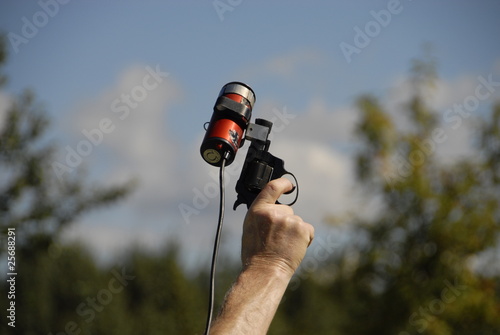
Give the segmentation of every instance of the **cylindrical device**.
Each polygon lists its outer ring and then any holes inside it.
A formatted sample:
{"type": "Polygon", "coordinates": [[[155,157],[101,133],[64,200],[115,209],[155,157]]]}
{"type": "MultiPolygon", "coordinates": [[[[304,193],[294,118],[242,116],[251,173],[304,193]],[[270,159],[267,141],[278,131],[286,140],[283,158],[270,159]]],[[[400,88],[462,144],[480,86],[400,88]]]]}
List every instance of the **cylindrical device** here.
{"type": "Polygon", "coordinates": [[[213,113],[200,149],[201,154],[204,160],[208,163],[215,166],[222,166],[222,157],[226,157],[226,166],[232,163],[235,157],[237,150],[242,146],[244,133],[250,121],[252,111],[255,101],[255,95],[252,89],[246,84],[239,82],[231,82],[223,86],[214,107],[213,113]]]}

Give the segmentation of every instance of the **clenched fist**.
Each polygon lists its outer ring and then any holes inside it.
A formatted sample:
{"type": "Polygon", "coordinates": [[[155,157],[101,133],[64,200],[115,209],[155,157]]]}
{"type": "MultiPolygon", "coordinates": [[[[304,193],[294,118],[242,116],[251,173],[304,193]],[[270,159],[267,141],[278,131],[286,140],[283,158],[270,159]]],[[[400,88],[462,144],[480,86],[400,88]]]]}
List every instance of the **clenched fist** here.
{"type": "Polygon", "coordinates": [[[253,266],[260,267],[276,267],[292,275],[300,264],[314,236],[314,228],[309,224],[303,221],[301,217],[295,215],[291,206],[276,204],[277,199],[283,194],[291,190],[293,186],[286,177],[270,181],[255,199],[246,216],[243,227],[242,248],[241,256],[243,267],[253,266]]]}

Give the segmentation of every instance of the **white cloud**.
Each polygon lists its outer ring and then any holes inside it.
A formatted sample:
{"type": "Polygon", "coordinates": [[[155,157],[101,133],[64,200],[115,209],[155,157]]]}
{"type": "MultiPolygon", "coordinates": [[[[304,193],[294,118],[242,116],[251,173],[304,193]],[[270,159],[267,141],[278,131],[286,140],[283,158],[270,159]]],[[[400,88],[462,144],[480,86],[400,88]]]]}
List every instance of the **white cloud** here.
{"type": "MultiPolygon", "coordinates": [[[[180,155],[176,145],[176,139],[169,136],[169,128],[167,122],[169,106],[174,102],[178,101],[182,91],[169,77],[163,78],[154,89],[148,90],[135,89],[143,86],[144,78],[150,74],[145,66],[135,66],[126,70],[120,77],[117,83],[94,101],[81,107],[74,118],[72,127],[75,138],[75,142],[85,138],[81,131],[95,129],[104,118],[110,118],[114,128],[110,133],[104,134],[102,142],[98,145],[86,159],[92,162],[92,166],[96,165],[106,173],[106,180],[111,183],[137,177],[140,184],[139,188],[133,196],[136,206],[142,206],[146,209],[150,208],[152,203],[156,205],[164,201],[171,201],[176,195],[177,190],[176,175],[179,169],[174,158],[180,155]],[[145,97],[138,94],[134,95],[134,90],[146,92],[145,97]],[[127,96],[131,97],[131,104],[126,103],[127,96]],[[140,100],[133,100],[133,96],[139,96],[140,100]]],[[[146,85],[152,85],[155,81],[150,77],[146,85]]]]}
{"type": "Polygon", "coordinates": [[[264,102],[262,110],[267,112],[264,117],[275,120],[271,140],[270,152],[285,161],[285,168],[296,175],[300,186],[299,200],[295,206],[299,214],[313,221],[318,225],[323,225],[325,216],[331,214],[353,209],[352,206],[358,206],[360,194],[356,190],[354,183],[354,169],[352,159],[352,151],[355,141],[352,132],[358,119],[358,113],[354,108],[348,107],[336,108],[328,105],[323,99],[317,98],[311,100],[306,110],[301,113],[291,110],[285,106],[277,107],[268,102],[264,102]],[[289,118],[278,117],[284,114],[289,118]]]}
{"type": "Polygon", "coordinates": [[[322,55],[318,51],[309,49],[297,49],[287,54],[272,58],[264,64],[264,69],[268,72],[283,76],[288,76],[294,74],[297,69],[301,66],[309,64],[313,64],[318,62],[322,60],[322,55]]]}
{"type": "Polygon", "coordinates": [[[325,59],[323,54],[318,50],[307,48],[302,48],[290,51],[289,51],[280,55],[267,59],[259,63],[248,66],[247,68],[236,74],[236,76],[246,78],[265,77],[271,75],[286,78],[296,75],[299,69],[312,65],[317,66],[321,64],[325,59]]]}
{"type": "Polygon", "coordinates": [[[270,120],[274,122],[270,138],[280,140],[284,137],[292,139],[306,139],[310,141],[316,141],[321,144],[340,144],[352,143],[353,139],[353,130],[358,119],[358,112],[352,107],[337,107],[328,105],[324,99],[320,98],[312,98],[305,111],[301,112],[292,109],[287,106],[269,102],[263,102],[260,107],[261,113],[260,117],[270,120]]]}
{"type": "MultiPolygon", "coordinates": [[[[476,99],[477,88],[483,84],[479,77],[487,79],[490,74],[481,75],[463,75],[452,80],[437,79],[435,83],[435,87],[427,91],[425,96],[426,102],[435,113],[438,119],[439,123],[435,128],[443,129],[446,137],[445,141],[441,143],[436,143],[436,155],[441,162],[448,163],[455,162],[458,158],[474,155],[473,141],[475,122],[477,118],[481,118],[490,106],[490,104],[500,92],[497,88],[487,99],[476,99]],[[478,101],[477,108],[470,110],[464,107],[465,103],[472,99],[478,101]],[[456,105],[461,106],[461,113],[456,109],[456,105]]],[[[401,77],[395,79],[393,87],[389,92],[388,96],[383,105],[389,112],[398,128],[404,131],[412,130],[412,122],[408,116],[408,103],[413,95],[413,87],[407,78],[401,77]]],[[[484,87],[479,90],[482,95],[489,92],[484,87]]],[[[497,82],[496,77],[492,79],[497,82]]]]}
{"type": "Polygon", "coordinates": [[[159,234],[155,229],[145,229],[138,225],[134,228],[127,225],[120,225],[119,222],[110,222],[100,217],[91,222],[85,222],[74,225],[64,232],[63,237],[63,241],[79,241],[84,243],[101,262],[109,262],[114,260],[126,250],[130,250],[136,246],[141,247],[146,247],[151,250],[159,249],[165,245],[166,237],[164,234],[159,234]]]}
{"type": "Polygon", "coordinates": [[[134,237],[144,242],[149,241],[145,245],[157,245],[146,236],[154,235],[156,239],[165,239],[175,227],[173,222],[176,218],[169,215],[174,202],[183,190],[183,179],[182,168],[176,159],[181,153],[176,144],[176,139],[171,136],[167,125],[168,111],[173,103],[178,101],[182,96],[182,92],[178,85],[169,77],[162,78],[152,90],[136,89],[142,86],[152,87],[154,82],[151,78],[144,80],[149,73],[146,66],[134,66],[125,70],[114,85],[103,92],[99,97],[77,108],[71,122],[71,129],[74,140],[69,145],[75,149],[79,142],[86,139],[81,131],[97,129],[104,118],[110,119],[114,128],[108,133],[104,133],[101,141],[84,160],[84,164],[90,166],[93,177],[107,185],[121,182],[135,178],[138,182],[138,187],[125,202],[115,208],[114,212],[128,213],[120,217],[122,229],[112,228],[117,222],[101,223],[99,218],[84,218],[80,224],[74,226],[66,233],[68,238],[79,236],[93,244],[93,238],[101,239],[100,248],[109,248],[113,249],[134,237]],[[124,102],[127,96],[140,98],[129,104],[124,102]]]}
{"type": "Polygon", "coordinates": [[[326,214],[345,209],[349,204],[349,194],[352,186],[353,178],[350,158],[347,154],[342,154],[330,147],[315,141],[288,139],[284,139],[279,141],[272,146],[270,151],[285,161],[285,168],[294,174],[297,178],[300,188],[299,199],[296,206],[300,213],[298,214],[310,218],[317,223],[321,222],[326,214]]]}

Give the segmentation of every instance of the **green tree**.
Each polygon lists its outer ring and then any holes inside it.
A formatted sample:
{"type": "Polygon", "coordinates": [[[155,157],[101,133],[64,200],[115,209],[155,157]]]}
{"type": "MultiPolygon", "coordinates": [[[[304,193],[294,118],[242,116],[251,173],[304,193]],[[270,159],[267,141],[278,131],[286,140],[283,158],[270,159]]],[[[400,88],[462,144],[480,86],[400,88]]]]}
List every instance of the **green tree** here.
{"type": "Polygon", "coordinates": [[[471,268],[472,260],[483,257],[496,246],[500,229],[500,188],[500,103],[494,107],[492,115],[478,126],[478,144],[475,156],[450,164],[444,164],[434,155],[444,135],[437,113],[430,108],[426,98],[432,88],[433,80],[436,76],[435,61],[428,57],[414,63],[412,75],[414,86],[414,95],[407,104],[406,114],[413,128],[409,131],[399,130],[391,116],[377,99],[371,96],[363,96],[356,101],[361,117],[356,129],[356,133],[363,145],[356,158],[358,183],[370,194],[381,199],[381,212],[372,219],[353,218],[348,224],[354,235],[363,237],[363,242],[347,247],[333,263],[338,267],[337,278],[330,286],[330,298],[343,306],[341,329],[348,334],[471,334],[500,334],[500,307],[499,276],[487,276],[482,270],[471,268]]]}
{"type": "Polygon", "coordinates": [[[137,250],[127,257],[126,266],[135,277],[124,292],[126,310],[129,320],[130,334],[144,333],[149,334],[201,334],[205,323],[207,295],[202,294],[209,281],[200,286],[195,278],[189,278],[179,264],[178,248],[174,245],[166,247],[163,251],[153,254],[148,254],[137,250]]]}

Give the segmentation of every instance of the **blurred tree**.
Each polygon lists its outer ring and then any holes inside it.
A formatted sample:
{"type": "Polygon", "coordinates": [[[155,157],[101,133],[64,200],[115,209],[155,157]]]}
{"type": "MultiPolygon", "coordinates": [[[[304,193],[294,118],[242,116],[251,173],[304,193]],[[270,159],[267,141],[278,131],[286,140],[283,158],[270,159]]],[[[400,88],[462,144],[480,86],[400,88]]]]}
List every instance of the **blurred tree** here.
{"type": "MultiPolygon", "coordinates": [[[[195,278],[189,278],[178,264],[178,249],[174,244],[156,255],[148,254],[138,251],[133,252],[127,259],[127,267],[135,277],[127,288],[124,295],[126,302],[127,312],[132,322],[129,323],[131,329],[130,334],[200,334],[204,327],[206,315],[206,304],[207,296],[203,294],[195,278]]],[[[202,284],[207,286],[208,281],[202,284]]]]}
{"type": "MultiPolygon", "coordinates": [[[[2,259],[7,259],[5,245],[7,228],[15,228],[16,235],[16,270],[17,270],[15,303],[17,320],[15,329],[7,326],[5,322],[1,322],[0,333],[5,334],[14,330],[18,334],[42,333],[59,326],[67,312],[75,309],[75,302],[83,300],[84,290],[79,289],[78,282],[88,280],[94,284],[95,265],[88,256],[75,249],[76,256],[65,262],[63,258],[59,259],[60,264],[51,261],[48,251],[55,246],[54,241],[62,229],[90,210],[114,203],[124,197],[131,188],[131,184],[108,187],[90,186],[82,173],[57,180],[51,167],[57,148],[43,137],[49,122],[42,108],[35,100],[33,92],[25,91],[17,97],[8,96],[11,103],[7,110],[0,115],[0,226],[2,246],[0,252],[2,259]]],[[[6,60],[5,39],[0,36],[0,87],[7,81],[1,69],[6,60]]],[[[6,311],[5,299],[0,299],[2,310],[6,311]]],[[[1,285],[6,288],[5,280],[1,285]]]]}
{"type": "Polygon", "coordinates": [[[103,272],[97,268],[93,259],[87,251],[80,246],[64,246],[54,243],[50,244],[49,249],[43,240],[39,239],[21,249],[19,255],[19,265],[16,278],[16,325],[15,329],[2,324],[3,330],[2,334],[70,334],[69,329],[84,331],[89,329],[90,324],[86,323],[84,318],[78,314],[78,308],[82,303],[81,311],[87,311],[87,299],[95,297],[99,290],[107,287],[103,272]]]}
{"type": "Polygon", "coordinates": [[[305,278],[295,290],[289,290],[282,301],[270,327],[268,335],[290,335],[319,334],[338,335],[345,334],[339,330],[339,325],[342,320],[338,317],[342,315],[342,308],[335,299],[331,299],[329,292],[329,286],[322,285],[312,278],[305,278]]]}
{"type": "Polygon", "coordinates": [[[475,155],[452,164],[445,164],[436,157],[437,147],[446,140],[446,132],[439,122],[437,113],[431,110],[426,99],[432,90],[436,75],[435,61],[431,56],[415,62],[412,70],[413,96],[406,107],[411,129],[403,131],[398,129],[393,118],[373,96],[363,96],[356,102],[362,117],[355,131],[363,145],[357,156],[357,176],[361,186],[382,202],[379,213],[369,220],[357,218],[348,223],[354,234],[363,237],[363,242],[344,249],[339,258],[334,261],[338,276],[330,288],[330,298],[342,306],[341,330],[350,334],[421,334],[458,335],[500,334],[500,304],[499,273],[487,277],[483,269],[473,267],[479,256],[484,258],[497,245],[500,219],[500,104],[494,107],[491,118],[478,127],[480,141],[475,155]]]}

